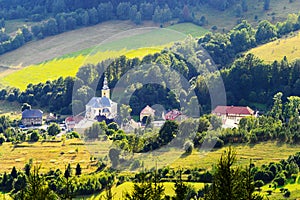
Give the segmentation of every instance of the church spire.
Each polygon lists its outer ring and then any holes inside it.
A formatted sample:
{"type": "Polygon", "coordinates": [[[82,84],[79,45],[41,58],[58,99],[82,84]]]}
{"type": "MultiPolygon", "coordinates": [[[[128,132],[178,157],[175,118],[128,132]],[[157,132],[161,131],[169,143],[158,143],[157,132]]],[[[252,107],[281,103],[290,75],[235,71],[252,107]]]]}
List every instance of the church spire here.
{"type": "Polygon", "coordinates": [[[105,75],[103,83],[102,93],[102,97],[105,97],[110,98],[110,90],[108,86],[108,83],[106,75],[105,75]]]}
{"type": "Polygon", "coordinates": [[[108,84],[107,78],[105,74],[103,85],[103,88],[101,89],[105,90],[109,89],[108,84]]]}

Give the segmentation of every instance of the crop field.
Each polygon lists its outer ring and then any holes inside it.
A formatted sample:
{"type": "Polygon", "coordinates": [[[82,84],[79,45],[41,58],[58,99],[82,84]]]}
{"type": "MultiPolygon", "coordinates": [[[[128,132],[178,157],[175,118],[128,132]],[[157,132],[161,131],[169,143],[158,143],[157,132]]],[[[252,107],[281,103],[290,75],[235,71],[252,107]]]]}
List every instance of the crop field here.
{"type": "Polygon", "coordinates": [[[300,57],[300,34],[298,31],[293,37],[283,38],[278,39],[274,41],[258,47],[251,50],[248,52],[255,55],[261,59],[268,63],[273,62],[274,60],[281,61],[285,55],[289,61],[295,60],[296,59],[300,57]]]}
{"type": "MultiPolygon", "coordinates": [[[[65,144],[61,141],[48,142],[24,143],[13,145],[10,143],[5,143],[1,146],[0,151],[0,173],[6,172],[10,172],[14,165],[18,170],[22,170],[27,162],[32,159],[34,164],[41,165],[41,171],[45,172],[51,169],[56,169],[65,170],[65,168],[69,162],[74,169],[79,162],[82,167],[83,173],[88,173],[96,170],[96,166],[92,165],[97,163],[90,160],[90,154],[86,145],[83,144],[83,142],[77,139],[73,139],[71,140],[66,140],[65,144]]],[[[110,143],[109,141],[105,142],[101,142],[101,148],[109,149],[110,143]]]]}
{"type": "Polygon", "coordinates": [[[189,27],[191,27],[191,34],[195,35],[198,33],[200,36],[206,32],[203,28],[190,24],[180,24],[172,26],[168,29],[148,28],[135,30],[140,33],[130,36],[130,31],[127,31],[129,36],[120,39],[118,35],[94,47],[64,55],[55,59],[43,62],[44,63],[30,65],[26,67],[19,66],[17,67],[12,67],[5,71],[0,72],[0,85],[18,88],[24,91],[29,83],[36,84],[50,80],[58,79],[58,77],[75,76],[79,68],[85,64],[90,63],[95,64],[109,58],[115,58],[124,55],[130,58],[138,57],[141,58],[149,54],[153,54],[159,52],[166,47],[170,46],[171,42],[182,40],[186,37],[186,33],[179,32],[180,30],[184,30],[189,27]]]}

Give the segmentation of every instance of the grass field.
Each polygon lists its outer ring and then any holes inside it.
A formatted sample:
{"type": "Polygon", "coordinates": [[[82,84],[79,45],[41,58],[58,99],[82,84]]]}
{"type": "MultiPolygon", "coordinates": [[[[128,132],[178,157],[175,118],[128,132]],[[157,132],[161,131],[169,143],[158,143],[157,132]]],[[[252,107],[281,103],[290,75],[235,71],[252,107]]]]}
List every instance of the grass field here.
{"type": "Polygon", "coordinates": [[[208,29],[215,25],[219,28],[217,31],[222,32],[223,30],[228,31],[232,29],[236,25],[238,20],[245,19],[249,22],[255,26],[261,21],[266,19],[274,23],[285,20],[289,14],[294,13],[299,13],[300,1],[295,1],[292,3],[289,2],[289,0],[272,0],[270,3],[270,8],[267,12],[263,10],[264,1],[258,0],[253,0],[248,2],[248,12],[243,12],[241,18],[236,18],[236,6],[233,6],[225,11],[220,11],[213,9],[209,6],[205,6],[201,7],[199,12],[195,15],[200,19],[201,16],[205,16],[208,21],[208,25],[205,27],[208,29]],[[254,17],[257,16],[257,19],[254,17]]]}
{"type": "MultiPolygon", "coordinates": [[[[144,162],[145,168],[150,169],[155,167],[157,160],[158,167],[169,166],[172,168],[196,168],[211,169],[213,165],[217,162],[224,150],[224,148],[218,150],[214,150],[210,152],[201,152],[194,150],[192,154],[188,156],[182,156],[183,151],[177,150],[161,151],[156,153],[148,154],[135,155],[135,158],[140,160],[144,162]]],[[[244,144],[234,145],[237,151],[237,165],[248,165],[251,159],[254,164],[258,166],[271,162],[278,162],[282,159],[287,159],[288,156],[300,151],[300,146],[294,146],[286,144],[281,145],[273,142],[265,142],[252,146],[253,145],[244,144]]]]}
{"type": "MultiPolygon", "coordinates": [[[[126,182],[116,187],[114,187],[112,188],[112,192],[114,196],[113,200],[122,200],[124,196],[128,191],[129,194],[132,190],[134,184],[131,182],[126,182]]],[[[164,182],[163,185],[165,189],[165,195],[173,196],[175,195],[174,188],[174,183],[172,182],[164,182]]],[[[197,190],[201,189],[205,186],[204,185],[203,183],[188,183],[189,185],[193,187],[197,190]]],[[[105,197],[105,192],[101,193],[102,194],[92,196],[87,199],[91,200],[99,200],[105,197]]],[[[79,197],[78,200],[80,199],[84,199],[79,197]]]]}
{"type": "Polygon", "coordinates": [[[300,57],[300,33],[298,32],[294,34],[296,35],[292,37],[278,39],[274,41],[258,47],[251,50],[248,52],[255,55],[266,62],[269,63],[273,62],[274,60],[281,61],[285,55],[288,59],[290,61],[294,60],[300,57]]]}
{"type": "Polygon", "coordinates": [[[206,33],[206,30],[198,26],[188,23],[186,24],[178,24],[165,29],[153,28],[136,29],[134,35],[128,31],[124,33],[128,37],[118,38],[121,36],[118,35],[96,46],[76,52],[64,55],[55,59],[43,62],[43,63],[31,65],[27,67],[12,67],[9,69],[0,73],[0,84],[4,87],[9,86],[19,88],[22,90],[26,89],[27,85],[30,83],[35,84],[49,80],[54,80],[61,76],[65,77],[68,76],[75,76],[80,66],[88,63],[92,63],[94,64],[109,58],[115,58],[119,56],[124,55],[130,58],[138,57],[141,58],[149,54],[153,54],[160,51],[164,48],[169,46],[173,42],[185,39],[187,33],[191,33],[193,35],[202,35],[206,33]],[[186,30],[192,30],[190,32],[186,30]]]}
{"type": "MultiPolygon", "coordinates": [[[[93,171],[97,168],[92,165],[96,163],[94,161],[90,161],[90,154],[86,145],[83,145],[82,141],[75,139],[65,141],[67,142],[63,146],[63,142],[47,142],[25,143],[20,144],[16,146],[9,143],[5,143],[1,146],[0,151],[0,173],[6,172],[10,172],[14,165],[18,170],[22,170],[27,162],[32,158],[34,164],[41,165],[41,171],[45,172],[51,169],[58,169],[65,170],[66,164],[67,166],[69,162],[74,169],[79,162],[82,167],[83,173],[88,173],[93,171]]],[[[109,140],[108,142],[102,142],[100,147],[107,149],[110,144],[109,140]]]]}

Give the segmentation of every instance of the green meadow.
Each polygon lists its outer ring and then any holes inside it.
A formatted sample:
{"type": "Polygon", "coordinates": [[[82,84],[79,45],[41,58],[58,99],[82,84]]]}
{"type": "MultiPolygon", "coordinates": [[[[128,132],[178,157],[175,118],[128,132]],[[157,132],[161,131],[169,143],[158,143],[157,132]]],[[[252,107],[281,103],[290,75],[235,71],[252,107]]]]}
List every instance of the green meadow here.
{"type": "Polygon", "coordinates": [[[61,76],[63,77],[70,76],[75,76],[79,68],[85,64],[90,63],[94,64],[110,58],[116,58],[122,55],[132,58],[137,57],[142,58],[147,55],[156,53],[171,45],[173,42],[182,40],[186,38],[187,34],[190,34],[196,36],[200,36],[206,33],[206,30],[198,26],[191,24],[178,24],[165,29],[161,28],[150,29],[149,31],[127,37],[124,37],[120,39],[114,39],[112,38],[93,47],[59,57],[45,62],[24,67],[11,68],[1,73],[0,74],[0,85],[7,87],[16,87],[24,91],[29,83],[38,84],[38,83],[56,79],[61,76]],[[190,32],[185,30],[191,30],[190,32]]]}

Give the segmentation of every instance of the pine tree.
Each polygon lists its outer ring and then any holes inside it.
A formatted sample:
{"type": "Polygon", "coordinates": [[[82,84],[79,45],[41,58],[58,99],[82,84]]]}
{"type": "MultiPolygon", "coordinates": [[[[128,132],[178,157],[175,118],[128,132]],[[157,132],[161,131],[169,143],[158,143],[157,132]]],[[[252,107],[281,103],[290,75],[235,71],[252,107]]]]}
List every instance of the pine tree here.
{"type": "Polygon", "coordinates": [[[78,176],[80,176],[82,172],[82,170],[80,164],[78,163],[76,167],[76,171],[75,175],[78,176]]]}
{"type": "Polygon", "coordinates": [[[15,165],[12,169],[11,174],[10,174],[12,178],[17,178],[18,174],[17,175],[17,171],[15,167],[15,165]]]}

